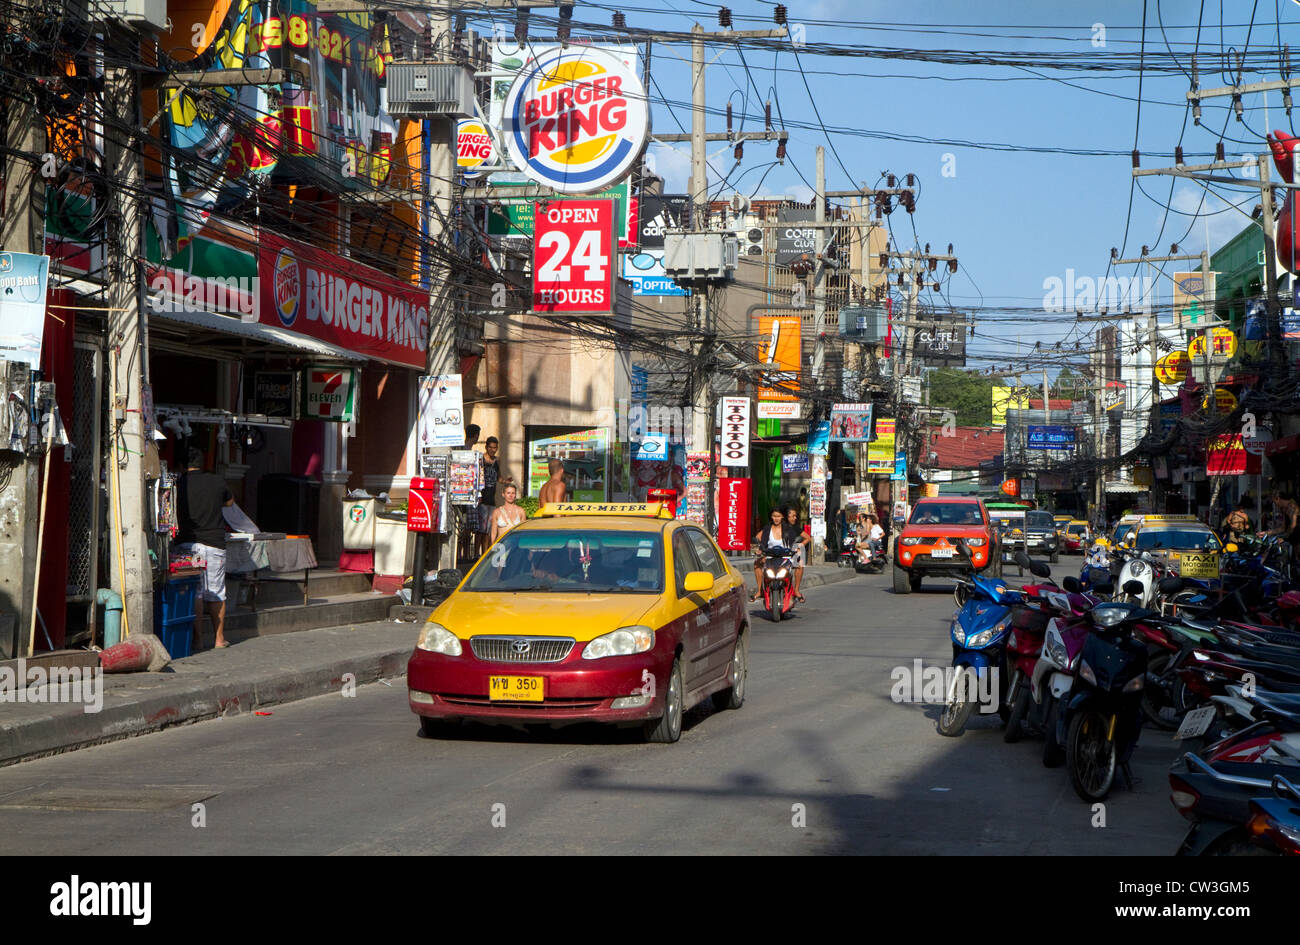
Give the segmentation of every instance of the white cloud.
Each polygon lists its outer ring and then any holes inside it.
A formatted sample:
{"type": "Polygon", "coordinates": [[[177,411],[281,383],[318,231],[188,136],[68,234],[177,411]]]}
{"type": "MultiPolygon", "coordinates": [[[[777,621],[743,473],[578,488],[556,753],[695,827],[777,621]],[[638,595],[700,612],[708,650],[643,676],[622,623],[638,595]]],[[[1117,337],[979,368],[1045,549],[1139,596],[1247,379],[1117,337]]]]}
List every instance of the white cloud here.
{"type": "Polygon", "coordinates": [[[663,143],[652,143],[647,154],[647,165],[654,174],[664,178],[664,193],[686,193],[689,186],[691,161],[688,149],[679,149],[663,143]]]}

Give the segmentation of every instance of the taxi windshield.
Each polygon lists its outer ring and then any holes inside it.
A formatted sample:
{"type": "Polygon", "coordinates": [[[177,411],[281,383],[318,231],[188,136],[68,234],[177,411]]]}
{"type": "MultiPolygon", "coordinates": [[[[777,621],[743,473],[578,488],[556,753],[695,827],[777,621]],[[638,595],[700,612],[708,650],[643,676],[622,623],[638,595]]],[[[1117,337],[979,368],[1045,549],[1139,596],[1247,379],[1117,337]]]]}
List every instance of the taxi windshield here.
{"type": "Polygon", "coordinates": [[[979,507],[972,503],[955,503],[930,502],[918,504],[908,524],[923,524],[981,525],[983,523],[979,507]]]}
{"type": "Polygon", "coordinates": [[[1074,535],[1081,535],[1086,533],[1087,527],[1086,523],[1070,523],[1067,527],[1067,534],[1074,535]]]}
{"type": "Polygon", "coordinates": [[[1133,523],[1124,523],[1116,526],[1112,536],[1112,543],[1117,544],[1122,543],[1133,527],[1133,523]]]}
{"type": "Polygon", "coordinates": [[[662,542],[660,532],[619,532],[608,530],[563,529],[528,529],[509,532],[487,551],[471,573],[461,591],[478,592],[515,592],[662,593],[664,586],[662,542]]]}
{"type": "Polygon", "coordinates": [[[1139,550],[1176,549],[1181,550],[1217,550],[1221,547],[1216,536],[1208,530],[1180,528],[1142,528],[1137,534],[1135,547],[1139,550]]]}

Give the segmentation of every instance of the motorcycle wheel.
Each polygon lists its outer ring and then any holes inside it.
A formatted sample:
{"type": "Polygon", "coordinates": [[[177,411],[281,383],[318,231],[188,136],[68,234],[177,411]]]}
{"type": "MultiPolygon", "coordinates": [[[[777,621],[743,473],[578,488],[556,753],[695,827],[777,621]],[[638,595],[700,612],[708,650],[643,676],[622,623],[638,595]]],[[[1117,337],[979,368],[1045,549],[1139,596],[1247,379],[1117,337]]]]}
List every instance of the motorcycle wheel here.
{"type": "Polygon", "coordinates": [[[1103,800],[1113,787],[1117,763],[1116,744],[1106,738],[1108,722],[1101,714],[1091,711],[1078,712],[1071,721],[1066,740],[1066,761],[1072,787],[1083,800],[1093,802],[1103,800]]]}
{"type": "Polygon", "coordinates": [[[771,589],[768,596],[769,604],[769,614],[772,621],[778,623],[780,622],[783,615],[783,611],[782,604],[783,594],[779,593],[777,589],[771,589]]]}
{"type": "Polygon", "coordinates": [[[940,734],[950,737],[956,737],[961,735],[975,707],[977,695],[977,683],[974,672],[968,668],[964,667],[954,675],[947,701],[937,724],[937,729],[940,734]]]}
{"type": "Polygon", "coordinates": [[[1057,727],[1057,714],[1059,707],[1059,700],[1050,696],[1051,701],[1047,711],[1044,723],[1044,732],[1045,738],[1042,756],[1042,762],[1045,767],[1055,767],[1061,764],[1064,754],[1056,739],[1057,727]]]}
{"type": "Polygon", "coordinates": [[[1152,676],[1159,676],[1165,669],[1173,655],[1162,650],[1159,655],[1151,658],[1148,664],[1148,683],[1144,686],[1141,701],[1141,708],[1144,715],[1151,724],[1162,730],[1176,730],[1179,724],[1178,719],[1171,720],[1167,717],[1161,717],[1161,709],[1170,708],[1167,704],[1167,697],[1163,690],[1156,686],[1151,685],[1149,681],[1152,676]]]}
{"type": "Polygon", "coordinates": [[[1031,700],[1030,686],[1028,680],[1022,680],[1020,687],[1010,713],[1003,736],[1005,743],[1013,743],[1019,740],[1024,733],[1023,721],[1028,713],[1030,698],[1031,700]]]}
{"type": "Polygon", "coordinates": [[[956,605],[959,610],[965,607],[970,595],[970,589],[965,583],[957,583],[954,587],[954,597],[956,605]]]}

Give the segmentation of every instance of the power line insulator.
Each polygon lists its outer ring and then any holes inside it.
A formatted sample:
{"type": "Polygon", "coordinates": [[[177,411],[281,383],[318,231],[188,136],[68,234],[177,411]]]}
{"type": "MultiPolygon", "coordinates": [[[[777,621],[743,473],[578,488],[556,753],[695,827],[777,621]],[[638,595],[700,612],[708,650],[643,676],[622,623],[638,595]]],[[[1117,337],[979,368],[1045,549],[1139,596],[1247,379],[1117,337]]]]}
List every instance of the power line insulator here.
{"type": "Polygon", "coordinates": [[[1221,140],[1216,143],[1215,154],[1215,158],[1216,162],[1221,162],[1225,161],[1225,147],[1223,141],[1221,140]]]}
{"type": "Polygon", "coordinates": [[[1184,157],[1183,148],[1180,146],[1176,146],[1175,151],[1175,164],[1180,166],[1184,164],[1184,157]]]}
{"type": "Polygon", "coordinates": [[[573,16],[573,4],[560,4],[558,13],[561,20],[571,20],[573,16]]]}
{"type": "Polygon", "coordinates": [[[733,132],[733,111],[731,103],[729,101],[726,106],[726,126],[727,134],[730,138],[733,132]]]}
{"type": "Polygon", "coordinates": [[[774,9],[774,22],[779,25],[785,25],[787,22],[787,8],[782,4],[778,4],[774,9]]]}
{"type": "Polygon", "coordinates": [[[765,104],[765,131],[770,133],[772,130],[771,116],[772,104],[769,99],[765,104]]]}
{"type": "Polygon", "coordinates": [[[514,35],[516,42],[522,45],[527,43],[529,34],[529,13],[527,9],[520,9],[516,17],[514,35]]]}
{"type": "Polygon", "coordinates": [[[784,141],[779,141],[777,147],[776,154],[778,161],[783,163],[786,156],[786,145],[784,141]]]}
{"type": "Polygon", "coordinates": [[[738,141],[735,146],[734,151],[734,160],[739,163],[743,157],[743,141],[738,141]]]}
{"type": "Polygon", "coordinates": [[[1131,153],[1132,168],[1140,168],[1140,152],[1135,148],[1131,153]]]}
{"type": "Polygon", "coordinates": [[[732,24],[731,13],[730,9],[726,7],[720,7],[718,11],[718,21],[720,26],[724,28],[731,28],[732,24]]]}
{"type": "Polygon", "coordinates": [[[613,14],[612,20],[613,26],[616,29],[623,30],[627,28],[625,13],[618,11],[613,14]]]}

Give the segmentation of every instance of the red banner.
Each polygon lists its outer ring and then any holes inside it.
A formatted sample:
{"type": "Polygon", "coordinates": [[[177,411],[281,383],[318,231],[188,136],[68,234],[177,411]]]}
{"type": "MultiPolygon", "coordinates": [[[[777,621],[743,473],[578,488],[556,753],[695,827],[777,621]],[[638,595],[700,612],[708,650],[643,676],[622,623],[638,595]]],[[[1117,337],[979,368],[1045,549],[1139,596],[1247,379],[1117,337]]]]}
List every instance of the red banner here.
{"type": "Polygon", "coordinates": [[[258,252],[259,319],[262,324],[276,326],[309,336],[365,356],[425,369],[429,328],[428,295],[417,288],[367,266],[261,230],[258,252]]]}
{"type": "Polygon", "coordinates": [[[609,314],[613,312],[614,280],[615,209],[613,200],[537,202],[534,209],[533,310],[543,313],[576,313],[592,315],[609,314]]]}
{"type": "Polygon", "coordinates": [[[1248,452],[1245,448],[1242,435],[1238,434],[1221,434],[1210,439],[1206,445],[1206,476],[1237,476],[1245,474],[1256,475],[1261,471],[1260,456],[1248,452]]]}
{"type": "Polygon", "coordinates": [[[440,515],[439,479],[411,478],[409,488],[407,530],[411,532],[437,532],[440,515]]]}
{"type": "Polygon", "coordinates": [[[719,493],[718,506],[718,543],[723,550],[744,550],[750,548],[751,500],[751,480],[747,478],[729,478],[718,480],[719,493]]]}

